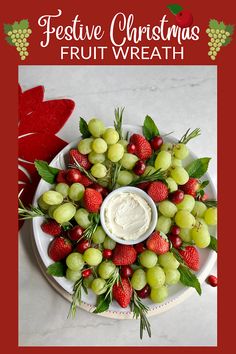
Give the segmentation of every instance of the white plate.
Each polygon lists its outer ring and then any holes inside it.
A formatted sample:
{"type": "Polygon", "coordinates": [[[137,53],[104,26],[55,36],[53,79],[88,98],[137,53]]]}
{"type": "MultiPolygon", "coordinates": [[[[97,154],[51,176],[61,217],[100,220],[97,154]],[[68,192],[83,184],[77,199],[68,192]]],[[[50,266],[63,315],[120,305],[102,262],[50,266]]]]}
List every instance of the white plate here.
{"type": "MultiPolygon", "coordinates": [[[[48,280],[60,294],[70,301],[73,287],[73,283],[65,278],[53,277],[46,274],[46,269],[52,262],[47,253],[48,246],[53,237],[48,236],[42,231],[40,226],[43,221],[43,218],[39,217],[33,219],[33,234],[34,250],[41,269],[48,280]]],[[[180,284],[169,287],[169,295],[166,301],[161,304],[154,304],[148,299],[144,300],[150,309],[148,315],[151,316],[166,311],[184,300],[196,290],[192,288],[185,287],[180,284]]],[[[201,266],[199,272],[196,274],[201,284],[206,279],[216,260],[216,254],[214,251],[207,249],[200,249],[200,262],[201,266]]],[[[103,316],[122,319],[129,319],[133,317],[133,315],[129,308],[125,309],[121,308],[114,300],[108,311],[101,314],[103,316]]],[[[68,153],[70,149],[76,147],[78,142],[80,139],[70,143],[54,158],[50,165],[61,169],[65,168],[68,162],[68,153]]],[[[94,310],[96,301],[96,297],[90,289],[88,295],[82,293],[82,302],[80,307],[90,312],[94,310]]],[[[33,203],[36,205],[39,197],[46,191],[51,188],[51,185],[41,179],[36,191],[33,203]]],[[[206,191],[210,199],[216,199],[216,192],[210,176],[206,173],[204,177],[210,181],[209,185],[207,186],[206,191]]],[[[124,132],[141,133],[141,126],[124,125],[124,132]]],[[[198,157],[190,151],[189,157],[186,160],[186,164],[193,159],[198,157]]],[[[176,143],[177,140],[169,136],[165,138],[165,142],[172,142],[176,143]]],[[[212,228],[211,233],[213,235],[217,234],[215,228],[212,228]]]]}

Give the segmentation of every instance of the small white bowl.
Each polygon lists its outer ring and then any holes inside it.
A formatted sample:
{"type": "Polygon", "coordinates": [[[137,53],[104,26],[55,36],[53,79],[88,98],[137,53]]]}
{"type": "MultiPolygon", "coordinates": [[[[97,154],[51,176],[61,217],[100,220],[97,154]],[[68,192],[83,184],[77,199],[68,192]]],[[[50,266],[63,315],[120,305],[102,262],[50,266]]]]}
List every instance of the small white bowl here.
{"type": "Polygon", "coordinates": [[[127,245],[131,245],[139,243],[143,241],[148,238],[149,235],[153,232],[155,228],[157,223],[158,215],[157,208],[153,200],[151,199],[147,193],[140,189],[135,187],[129,186],[125,186],[127,187],[122,187],[115,190],[108,195],[104,200],[101,207],[100,212],[100,218],[102,226],[107,235],[112,239],[118,243],[127,245]],[[121,193],[122,192],[130,192],[138,195],[144,199],[149,205],[151,208],[152,216],[151,221],[149,227],[146,232],[137,239],[135,240],[125,240],[121,238],[119,238],[115,235],[110,232],[106,225],[105,220],[105,211],[107,204],[112,197],[117,194],[121,193]]]}

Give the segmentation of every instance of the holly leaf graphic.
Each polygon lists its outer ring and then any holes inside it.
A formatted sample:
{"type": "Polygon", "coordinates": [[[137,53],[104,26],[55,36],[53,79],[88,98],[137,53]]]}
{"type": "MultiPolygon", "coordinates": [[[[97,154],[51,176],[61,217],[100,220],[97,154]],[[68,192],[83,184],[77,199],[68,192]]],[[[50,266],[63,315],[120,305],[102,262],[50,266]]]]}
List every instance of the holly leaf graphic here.
{"type": "Polygon", "coordinates": [[[16,21],[15,21],[12,26],[13,31],[14,30],[16,30],[20,29],[20,26],[18,22],[16,21]]]}
{"type": "Polygon", "coordinates": [[[227,27],[225,28],[226,32],[228,32],[232,35],[234,31],[234,25],[229,25],[231,24],[225,26],[227,27]]]}
{"type": "Polygon", "coordinates": [[[13,46],[14,46],[14,44],[9,36],[8,36],[5,38],[8,43],[9,44],[13,46]]]}
{"type": "Polygon", "coordinates": [[[10,24],[4,24],[4,33],[7,34],[8,34],[9,31],[12,31],[12,25],[10,24]]]}
{"type": "Polygon", "coordinates": [[[213,19],[212,18],[209,22],[209,27],[212,29],[218,29],[219,24],[217,20],[213,19]]]}
{"type": "Polygon", "coordinates": [[[222,46],[227,46],[232,40],[232,38],[231,37],[227,37],[225,40],[225,43],[222,44],[222,46]]]}
{"type": "Polygon", "coordinates": [[[226,28],[226,26],[223,21],[221,21],[218,26],[218,29],[221,30],[225,30],[226,28]]]}
{"type": "Polygon", "coordinates": [[[28,29],[29,25],[29,23],[27,19],[24,19],[20,21],[19,24],[19,28],[22,29],[28,29]]]}

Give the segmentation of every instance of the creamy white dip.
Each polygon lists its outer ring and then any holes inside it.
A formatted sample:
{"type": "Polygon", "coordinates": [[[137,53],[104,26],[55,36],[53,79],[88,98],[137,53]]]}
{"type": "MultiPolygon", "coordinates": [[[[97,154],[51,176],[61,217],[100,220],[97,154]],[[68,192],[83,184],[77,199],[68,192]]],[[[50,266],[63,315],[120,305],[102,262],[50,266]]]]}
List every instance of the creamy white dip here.
{"type": "Polygon", "coordinates": [[[121,192],[116,194],[108,201],[104,211],[105,223],[109,231],[115,236],[122,239],[127,240],[136,240],[141,236],[148,230],[152,217],[152,213],[151,208],[144,198],[141,197],[137,194],[129,192],[121,192]]]}

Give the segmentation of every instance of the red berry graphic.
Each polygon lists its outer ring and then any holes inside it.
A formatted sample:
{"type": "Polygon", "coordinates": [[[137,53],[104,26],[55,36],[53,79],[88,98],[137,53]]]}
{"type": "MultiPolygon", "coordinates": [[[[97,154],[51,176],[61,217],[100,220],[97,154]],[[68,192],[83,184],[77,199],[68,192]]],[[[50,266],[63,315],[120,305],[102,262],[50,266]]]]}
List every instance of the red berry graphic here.
{"type": "Polygon", "coordinates": [[[181,10],[176,16],[176,23],[179,27],[183,28],[190,27],[192,25],[193,21],[193,17],[191,13],[187,10],[181,10]]]}

